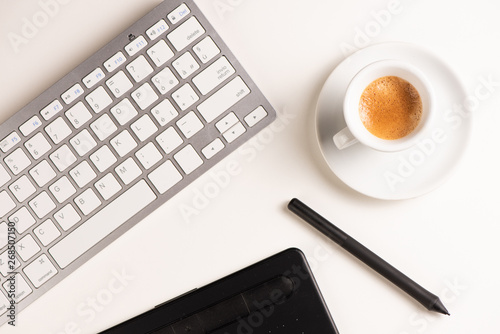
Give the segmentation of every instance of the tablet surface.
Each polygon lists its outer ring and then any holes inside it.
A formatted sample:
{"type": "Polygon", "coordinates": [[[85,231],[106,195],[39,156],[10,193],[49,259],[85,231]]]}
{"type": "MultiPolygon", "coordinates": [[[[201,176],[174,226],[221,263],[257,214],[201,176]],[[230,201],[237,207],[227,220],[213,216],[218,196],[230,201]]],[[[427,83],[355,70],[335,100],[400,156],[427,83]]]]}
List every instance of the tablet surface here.
{"type": "Polygon", "coordinates": [[[190,292],[158,306],[147,312],[103,332],[107,334],[124,333],[187,334],[201,333],[230,334],[338,334],[337,330],[304,255],[299,249],[291,248],[277,254],[208,285],[190,292]]]}

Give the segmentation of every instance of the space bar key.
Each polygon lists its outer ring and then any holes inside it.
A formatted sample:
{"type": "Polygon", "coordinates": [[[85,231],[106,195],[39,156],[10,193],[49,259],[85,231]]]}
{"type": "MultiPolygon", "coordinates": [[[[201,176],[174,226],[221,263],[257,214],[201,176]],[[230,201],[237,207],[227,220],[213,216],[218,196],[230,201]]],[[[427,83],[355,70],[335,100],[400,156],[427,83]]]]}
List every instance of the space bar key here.
{"type": "Polygon", "coordinates": [[[155,194],[144,180],[141,180],[81,225],[52,247],[49,252],[60,267],[64,268],[96,244],[137,213],[157,198],[155,194]]]}

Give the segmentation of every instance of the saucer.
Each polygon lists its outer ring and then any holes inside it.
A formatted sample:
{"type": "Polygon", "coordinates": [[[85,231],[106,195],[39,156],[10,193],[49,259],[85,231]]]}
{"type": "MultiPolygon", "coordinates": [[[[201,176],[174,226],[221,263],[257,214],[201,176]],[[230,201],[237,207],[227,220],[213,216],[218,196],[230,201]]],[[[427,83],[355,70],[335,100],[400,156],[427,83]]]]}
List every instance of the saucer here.
{"type": "Polygon", "coordinates": [[[325,83],[318,98],[316,110],[316,132],[319,145],[324,158],[332,171],[346,184],[356,191],[371,197],[388,200],[407,199],[420,196],[438,187],[448,178],[463,156],[472,131],[471,117],[464,104],[467,94],[458,77],[443,61],[428,51],[412,44],[404,43],[382,43],[365,48],[353,54],[336,67],[325,83]],[[337,149],[333,142],[333,136],[346,126],[343,114],[343,102],[345,92],[350,81],[357,72],[370,63],[384,59],[394,59],[410,62],[424,73],[434,87],[436,101],[436,114],[435,121],[417,145],[403,151],[390,153],[377,151],[358,143],[343,150],[337,149]]]}

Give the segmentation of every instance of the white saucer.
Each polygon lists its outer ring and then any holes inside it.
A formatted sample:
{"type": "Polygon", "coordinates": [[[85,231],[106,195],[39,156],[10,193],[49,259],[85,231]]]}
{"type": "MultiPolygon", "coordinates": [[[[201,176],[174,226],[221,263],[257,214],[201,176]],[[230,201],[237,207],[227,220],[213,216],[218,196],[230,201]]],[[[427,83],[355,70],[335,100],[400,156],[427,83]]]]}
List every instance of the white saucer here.
{"type": "Polygon", "coordinates": [[[318,99],[316,111],[316,128],[318,141],[323,155],[330,168],[342,181],[355,190],[370,197],[395,200],[412,198],[425,194],[442,184],[450,175],[463,155],[472,131],[472,122],[469,113],[464,106],[467,94],[458,77],[443,61],[427,51],[415,45],[404,43],[384,43],[368,47],[357,52],[343,61],[331,74],[324,85],[318,99]],[[420,144],[402,152],[390,153],[376,151],[358,143],[341,151],[336,148],[332,139],[335,134],[346,126],[342,108],[345,90],[352,77],[361,69],[370,63],[384,59],[396,59],[410,62],[425,74],[433,86],[435,92],[437,117],[435,122],[420,144]]]}

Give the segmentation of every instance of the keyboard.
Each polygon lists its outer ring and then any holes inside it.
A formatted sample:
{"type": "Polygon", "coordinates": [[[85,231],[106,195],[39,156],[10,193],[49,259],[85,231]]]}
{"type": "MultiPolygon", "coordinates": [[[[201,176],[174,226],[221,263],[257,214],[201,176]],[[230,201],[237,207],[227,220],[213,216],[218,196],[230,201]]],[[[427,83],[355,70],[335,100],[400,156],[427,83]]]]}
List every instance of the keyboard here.
{"type": "Polygon", "coordinates": [[[113,241],[277,118],[275,111],[193,1],[168,1],[162,3],[94,54],[0,126],[0,324],[6,323],[11,298],[11,278],[16,280],[15,299],[17,313],[30,304],[113,241]]]}

